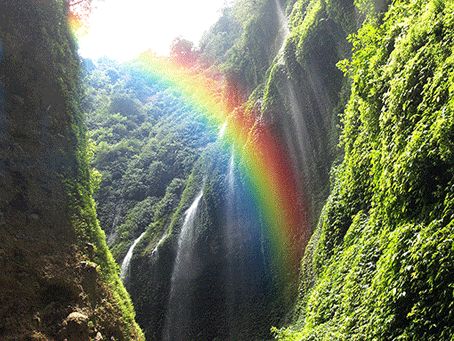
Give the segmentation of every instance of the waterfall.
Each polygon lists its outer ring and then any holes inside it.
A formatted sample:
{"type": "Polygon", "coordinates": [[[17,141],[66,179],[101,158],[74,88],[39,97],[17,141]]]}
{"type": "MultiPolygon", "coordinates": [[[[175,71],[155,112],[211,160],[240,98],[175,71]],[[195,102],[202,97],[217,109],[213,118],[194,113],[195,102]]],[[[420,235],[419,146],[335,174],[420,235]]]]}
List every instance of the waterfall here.
{"type": "Polygon", "coordinates": [[[180,272],[182,263],[187,262],[190,256],[191,256],[194,239],[194,222],[199,202],[203,195],[203,191],[202,189],[189,208],[185,213],[185,219],[179,236],[178,243],[178,248],[176,260],[176,266],[174,269],[174,274],[176,277],[180,274],[177,273],[180,272]]]}
{"type": "Polygon", "coordinates": [[[221,127],[220,127],[218,135],[218,138],[222,138],[225,133],[227,125],[227,120],[226,123],[225,121],[221,127]]]}
{"type": "Polygon", "coordinates": [[[285,44],[287,37],[288,36],[290,32],[288,22],[288,20],[280,3],[279,4],[279,0],[275,0],[276,10],[277,15],[279,24],[279,33],[277,43],[278,45],[276,46],[280,52],[279,55],[279,62],[283,64],[283,48],[285,44]]]}
{"type": "Polygon", "coordinates": [[[186,340],[185,336],[190,320],[191,293],[192,281],[196,278],[198,271],[198,261],[194,255],[195,244],[196,242],[195,224],[198,206],[203,194],[203,187],[189,208],[185,213],[185,217],[178,240],[178,248],[171,279],[171,283],[170,296],[166,313],[163,340],[186,340]]]}
{"type": "Polygon", "coordinates": [[[234,148],[232,145],[230,160],[228,168],[228,173],[227,180],[228,184],[227,193],[227,213],[225,231],[226,242],[227,251],[229,254],[233,252],[235,241],[235,236],[238,232],[236,227],[237,219],[236,215],[237,213],[235,207],[237,201],[235,198],[235,161],[234,148]]]}
{"type": "Polygon", "coordinates": [[[121,265],[121,270],[122,274],[121,275],[121,279],[124,281],[127,277],[130,263],[133,253],[135,247],[145,234],[147,232],[143,232],[132,244],[127,253],[121,265]]]}
{"type": "Polygon", "coordinates": [[[241,172],[236,171],[237,166],[234,147],[230,153],[230,159],[226,170],[225,217],[222,223],[222,229],[223,245],[225,250],[223,276],[225,317],[223,321],[224,335],[219,339],[230,340],[236,340],[238,335],[242,335],[246,339],[253,339],[255,330],[250,326],[258,321],[265,321],[271,316],[266,297],[271,297],[269,270],[266,259],[266,247],[263,240],[264,233],[260,218],[259,212],[254,208],[253,197],[249,189],[241,176],[241,172]]]}
{"type": "Polygon", "coordinates": [[[151,254],[151,259],[154,260],[158,257],[159,253],[158,249],[159,247],[163,242],[166,238],[168,234],[167,235],[167,231],[160,239],[156,245],[155,246],[151,254]]]}
{"type": "Polygon", "coordinates": [[[234,180],[235,182],[234,173],[234,169],[235,171],[234,164],[235,159],[234,150],[234,146],[232,146],[231,154],[228,171],[228,178],[229,194],[233,195],[234,193],[234,180]]]}
{"type": "Polygon", "coordinates": [[[237,226],[236,226],[238,218],[236,215],[237,211],[235,207],[237,201],[235,197],[235,162],[234,147],[232,147],[228,171],[227,206],[227,214],[224,231],[225,235],[225,245],[227,253],[226,258],[227,264],[225,284],[226,286],[226,303],[229,319],[228,317],[227,326],[229,334],[233,333],[235,328],[231,318],[234,314],[235,308],[235,286],[239,283],[234,283],[235,273],[235,245],[237,245],[234,237],[237,232],[237,226]]]}
{"type": "Polygon", "coordinates": [[[117,234],[116,227],[118,223],[122,209],[124,199],[122,194],[119,202],[116,206],[115,209],[115,213],[114,218],[112,224],[112,226],[110,230],[111,232],[107,238],[107,244],[110,246],[116,237],[117,234]]]}
{"type": "Polygon", "coordinates": [[[286,16],[279,2],[279,0],[275,0],[275,4],[276,4],[278,18],[281,29],[284,31],[284,37],[285,37],[289,34],[288,21],[286,16]]]}

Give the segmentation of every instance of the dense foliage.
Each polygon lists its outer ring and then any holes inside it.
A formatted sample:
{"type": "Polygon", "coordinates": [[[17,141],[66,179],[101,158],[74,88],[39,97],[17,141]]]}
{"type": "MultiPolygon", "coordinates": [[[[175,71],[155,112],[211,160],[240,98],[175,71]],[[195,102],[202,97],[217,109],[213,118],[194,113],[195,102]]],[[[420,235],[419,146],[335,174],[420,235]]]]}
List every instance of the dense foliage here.
{"type": "MultiPolygon", "coordinates": [[[[139,65],[120,65],[106,59],[95,62],[85,60],[88,89],[87,109],[90,113],[88,124],[94,144],[94,166],[103,176],[97,196],[99,217],[117,261],[122,260],[135,239],[145,231],[145,235],[136,246],[125,281],[137,309],[138,320],[150,341],[162,338],[176,252],[185,212],[205,182],[203,201],[197,226],[195,246],[203,259],[197,266],[201,271],[186,296],[196,295],[188,338],[254,339],[270,338],[269,330],[272,325],[281,325],[295,296],[296,283],[285,283],[283,290],[274,286],[278,281],[266,267],[258,266],[253,271],[245,272],[251,265],[251,259],[262,259],[260,263],[265,265],[264,246],[267,242],[261,231],[261,213],[252,211],[246,189],[254,184],[237,185],[237,197],[228,199],[227,178],[230,148],[216,144],[208,132],[194,126],[197,116],[178,96],[178,90],[148,74],[141,74],[139,65]],[[233,219],[238,226],[248,227],[244,240],[239,241],[235,252],[227,249],[223,227],[233,219]],[[235,316],[224,306],[236,296],[228,292],[228,287],[236,287],[241,298],[235,316]],[[238,266],[236,277],[223,278],[233,262],[238,266]],[[235,205],[235,211],[228,216],[229,205],[235,205]]],[[[307,187],[311,210],[308,214],[314,221],[327,194],[329,166],[336,156],[338,103],[342,97],[342,73],[334,66],[338,60],[347,56],[347,43],[342,25],[330,19],[330,8],[319,2],[307,16],[304,8],[296,7],[292,15],[314,29],[289,35],[286,17],[294,4],[269,0],[256,2],[238,1],[230,8],[226,8],[218,22],[205,34],[199,51],[194,51],[192,44],[179,37],[174,41],[171,58],[190,69],[187,78],[204,71],[220,83],[216,68],[223,70],[226,78],[223,97],[234,115],[247,117],[249,130],[244,141],[253,142],[262,129],[269,129],[279,145],[292,156],[292,166],[301,173],[307,187]],[[306,50],[302,58],[298,52],[298,45],[306,50]],[[204,70],[212,60],[222,65],[214,65],[204,70]],[[249,103],[243,105],[250,94],[249,103]]],[[[309,234],[314,225],[300,226],[309,234]]]]}
{"type": "Polygon", "coordinates": [[[86,70],[85,80],[87,88],[86,108],[89,112],[87,123],[93,143],[94,156],[93,166],[102,176],[99,190],[96,194],[98,217],[116,256],[124,256],[129,243],[140,235],[150,224],[158,221],[172,213],[179,200],[182,190],[172,190],[179,183],[184,184],[203,148],[216,136],[206,131],[206,127],[193,109],[188,106],[177,92],[162,84],[160,80],[148,77],[137,65],[121,65],[113,61],[99,60],[96,66],[92,60],[85,60],[86,70]],[[174,199],[172,193],[178,195],[174,199]]]}
{"type": "Polygon", "coordinates": [[[342,144],[345,151],[344,163],[334,169],[331,193],[319,225],[320,235],[311,266],[302,276],[316,274],[315,286],[300,301],[293,327],[303,329],[298,332],[288,329],[277,332],[281,339],[310,340],[395,340],[451,340],[453,333],[453,229],[452,225],[454,156],[453,103],[452,99],[454,70],[452,55],[454,4],[450,1],[418,0],[414,1],[394,1],[385,14],[371,14],[357,34],[351,37],[354,52],[351,62],[342,62],[343,69],[352,78],[352,94],[343,118],[342,144]]]}
{"type": "MultiPolygon", "coordinates": [[[[136,238],[147,232],[135,249],[131,267],[123,276],[137,309],[137,319],[143,327],[148,339],[160,339],[163,327],[176,241],[181,225],[181,218],[193,199],[196,192],[200,190],[201,174],[208,170],[200,166],[207,163],[200,159],[205,150],[216,138],[218,127],[210,127],[197,109],[182,95],[181,91],[161,78],[148,73],[143,60],[128,64],[121,64],[105,59],[96,61],[85,60],[85,82],[88,94],[85,100],[86,109],[89,113],[87,122],[93,142],[94,157],[93,166],[103,176],[96,195],[98,215],[101,225],[108,235],[108,241],[114,255],[120,263],[136,238]]],[[[187,58],[193,51],[190,43],[176,38],[173,59],[187,67],[195,62],[187,58]]]]}

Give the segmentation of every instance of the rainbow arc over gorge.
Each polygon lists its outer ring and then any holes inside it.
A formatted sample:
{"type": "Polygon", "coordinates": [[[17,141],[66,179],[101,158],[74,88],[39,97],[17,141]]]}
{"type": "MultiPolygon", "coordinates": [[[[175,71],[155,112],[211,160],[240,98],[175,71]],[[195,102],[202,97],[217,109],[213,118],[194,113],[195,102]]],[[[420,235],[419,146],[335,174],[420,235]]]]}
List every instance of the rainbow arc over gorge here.
{"type": "MultiPolygon", "coordinates": [[[[271,256],[278,272],[287,280],[298,275],[300,261],[305,247],[310,236],[307,200],[300,177],[287,154],[285,145],[259,120],[254,119],[254,113],[247,109],[246,103],[231,110],[231,104],[224,94],[222,78],[205,67],[198,65],[188,67],[164,57],[158,57],[151,50],[142,53],[132,64],[145,76],[156,80],[180,94],[184,101],[202,115],[209,129],[216,133],[223,124],[225,128],[222,138],[235,149],[237,163],[247,179],[254,202],[264,219],[266,233],[271,243],[271,256]]],[[[70,26],[76,27],[80,26],[76,19],[70,26]]]]}
{"type": "Polygon", "coordinates": [[[247,110],[246,105],[230,110],[228,100],[223,95],[222,81],[217,76],[209,77],[210,72],[198,67],[188,68],[163,58],[157,57],[150,53],[143,53],[138,60],[142,72],[146,73],[148,77],[156,78],[164,82],[181,94],[185,101],[203,115],[211,129],[217,130],[227,122],[224,133],[222,138],[235,148],[239,155],[240,168],[251,184],[250,188],[256,205],[265,218],[266,232],[272,244],[272,256],[280,272],[285,273],[292,272],[297,273],[303,250],[308,238],[308,222],[306,200],[302,192],[300,180],[287,155],[285,146],[279,142],[279,138],[254,118],[254,113],[247,110]]]}

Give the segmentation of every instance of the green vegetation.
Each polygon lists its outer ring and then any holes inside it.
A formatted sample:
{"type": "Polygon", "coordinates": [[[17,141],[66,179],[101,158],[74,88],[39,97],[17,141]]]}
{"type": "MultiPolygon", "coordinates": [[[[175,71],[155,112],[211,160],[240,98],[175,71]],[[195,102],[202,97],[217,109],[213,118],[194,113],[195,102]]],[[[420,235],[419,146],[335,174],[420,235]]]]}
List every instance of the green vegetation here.
{"type": "Polygon", "coordinates": [[[277,11],[277,2],[273,0],[262,0],[260,1],[239,1],[233,9],[243,26],[242,34],[227,54],[229,58],[224,66],[224,70],[227,80],[227,94],[233,105],[240,105],[246,100],[256,87],[264,82],[266,78],[266,73],[279,50],[282,44],[284,37],[284,29],[279,21],[279,17],[277,11]]]}
{"type": "Polygon", "coordinates": [[[155,238],[164,232],[175,207],[178,203],[185,183],[203,148],[214,139],[215,134],[207,131],[203,121],[191,107],[181,99],[179,94],[167,86],[160,84],[161,80],[151,78],[136,65],[121,65],[113,61],[99,60],[96,68],[91,60],[85,60],[86,69],[85,82],[87,87],[86,108],[89,112],[87,123],[93,143],[94,156],[93,165],[102,176],[99,190],[96,194],[98,218],[105,232],[109,235],[108,239],[115,257],[119,260],[123,258],[133,240],[154,223],[155,238]]]}
{"type": "Polygon", "coordinates": [[[172,47],[172,58],[189,69],[194,80],[200,72],[216,82],[225,77],[222,95],[234,115],[244,115],[250,121],[249,144],[259,129],[267,129],[290,156],[291,167],[300,173],[309,204],[307,233],[314,231],[302,259],[299,292],[290,292],[296,283],[281,291],[274,287],[265,263],[259,213],[248,207],[232,207],[248,201],[248,180],[235,173],[235,199],[228,198],[230,146],[216,140],[216,131],[209,131],[201,114],[171,85],[147,72],[139,63],[122,64],[106,59],[82,61],[84,92],[81,88],[74,43],[65,24],[67,12],[64,1],[48,1],[38,6],[30,0],[3,0],[0,10],[9,19],[0,21],[2,56],[0,71],[0,147],[0,265],[0,339],[60,340],[80,332],[82,340],[143,340],[129,296],[136,307],[137,319],[149,341],[162,339],[171,290],[173,268],[186,210],[203,187],[193,245],[197,253],[196,279],[188,291],[191,316],[196,316],[188,329],[188,339],[268,339],[270,325],[277,340],[451,340],[454,333],[453,311],[454,119],[454,2],[437,0],[239,0],[225,9],[217,23],[205,34],[197,51],[191,42],[177,37],[172,47]],[[247,242],[236,249],[224,241],[227,219],[244,228],[247,242]],[[145,235],[136,246],[125,281],[129,295],[118,278],[119,266],[131,245],[144,231],[145,235]],[[234,317],[225,304],[235,298],[232,287],[243,293],[241,307],[234,317]],[[257,255],[257,268],[244,274],[241,267],[257,255]],[[225,275],[233,269],[239,269],[238,277],[225,275]]]}
{"type": "MultiPolygon", "coordinates": [[[[241,313],[232,319],[222,302],[226,285],[220,276],[214,278],[206,268],[225,272],[230,261],[220,228],[225,225],[227,202],[226,174],[229,162],[225,147],[209,143],[215,140],[197,120],[197,116],[172,87],[147,74],[140,74],[140,65],[120,65],[105,59],[96,62],[84,61],[86,70],[88,125],[94,144],[94,166],[103,176],[97,196],[99,218],[115,257],[118,261],[122,260],[132,243],[144,231],[148,231],[136,246],[125,282],[137,309],[137,318],[149,340],[159,340],[162,336],[177,242],[185,212],[204,183],[204,201],[199,213],[196,235],[196,245],[203,258],[198,285],[190,290],[199,297],[192,313],[201,320],[194,320],[194,332],[198,329],[199,337],[246,338],[269,338],[270,325],[281,324],[295,297],[285,297],[276,288],[259,286],[261,275],[264,283],[271,283],[264,269],[241,275],[249,281],[249,288],[240,288],[247,296],[256,297],[254,304],[245,301],[241,313]],[[208,304],[215,313],[203,316],[208,304]],[[227,323],[237,327],[235,332],[225,327],[227,323]]],[[[311,3],[310,11],[288,3],[268,0],[264,1],[240,1],[225,9],[220,19],[203,38],[200,51],[194,51],[191,43],[180,39],[174,42],[173,58],[199,72],[197,63],[217,62],[207,71],[219,79],[216,69],[220,69],[226,76],[224,95],[235,115],[247,115],[251,121],[262,122],[293,157],[293,165],[307,182],[313,225],[328,193],[328,175],[330,165],[337,156],[337,117],[348,92],[336,63],[349,55],[349,46],[342,24],[330,19],[338,8],[321,2],[311,3]],[[279,12],[292,13],[290,19],[293,32],[286,37],[286,24],[279,12]],[[236,107],[250,96],[246,107],[236,107]],[[200,59],[194,64],[195,54],[200,59]]],[[[252,231],[260,225],[259,212],[249,212],[238,220],[252,231]]],[[[259,256],[261,239],[256,236],[248,252],[259,256]]],[[[246,262],[246,254],[239,253],[236,262],[246,262]]],[[[251,141],[259,125],[251,125],[251,141]]],[[[241,200],[248,200],[245,192],[241,200]]]]}
{"type": "MultiPolygon", "coordinates": [[[[107,235],[112,252],[120,264],[135,239],[144,232],[146,233],[134,250],[131,266],[125,278],[125,284],[130,292],[137,311],[137,320],[143,328],[148,340],[161,338],[176,242],[184,213],[200,189],[204,175],[209,170],[205,167],[209,158],[205,156],[207,147],[215,141],[216,129],[208,127],[201,114],[174,88],[160,79],[149,74],[141,63],[121,64],[105,59],[96,61],[84,60],[85,80],[87,95],[84,101],[88,116],[87,123],[93,143],[94,156],[92,166],[103,176],[96,196],[99,221],[107,235]]],[[[189,42],[179,40],[173,57],[187,67],[195,62],[186,58],[193,52],[189,42]]]]}
{"type": "Polygon", "coordinates": [[[351,75],[352,93],[342,119],[344,127],[341,142],[345,152],[344,162],[332,171],[331,193],[313,241],[318,246],[313,254],[312,266],[303,267],[302,278],[312,277],[315,284],[310,290],[302,284],[300,297],[291,329],[274,330],[280,340],[450,340],[453,334],[453,297],[452,266],[453,262],[452,193],[454,162],[453,103],[452,99],[454,70],[452,51],[454,5],[451,1],[420,0],[416,1],[394,1],[384,15],[370,12],[364,26],[349,39],[353,44],[353,56],[351,62],[341,62],[344,72],[351,75]]]}
{"type": "Polygon", "coordinates": [[[289,126],[306,125],[311,134],[306,137],[304,128],[291,133],[295,141],[303,135],[309,146],[298,151],[307,157],[311,156],[308,169],[299,163],[314,201],[313,213],[315,221],[326,196],[327,171],[332,162],[339,158],[338,165],[331,169],[331,192],[303,261],[299,296],[295,306],[291,327],[273,330],[278,338],[284,340],[378,339],[449,340],[452,334],[452,250],[452,185],[453,165],[452,88],[453,76],[452,53],[452,1],[305,1],[288,2],[290,33],[285,42],[282,53],[265,51],[258,46],[248,50],[248,38],[264,46],[272,46],[272,35],[260,33],[260,5],[266,13],[266,2],[255,2],[257,15],[244,20],[242,37],[231,50],[225,69],[232,88],[227,88],[227,96],[231,98],[245,98],[251,93],[249,108],[258,111],[272,129],[289,132],[289,126]],[[341,159],[337,148],[337,125],[342,127],[341,146],[345,154],[341,159]],[[302,120],[292,118],[292,106],[304,111],[302,120]],[[350,78],[342,80],[335,63],[350,78]],[[325,108],[318,106],[322,100],[330,106],[325,108]],[[295,93],[296,101],[291,96],[292,88],[295,93]],[[257,58],[250,53],[257,50],[257,58]],[[350,33],[349,43],[344,39],[350,33]]]}
{"type": "Polygon", "coordinates": [[[97,222],[92,195],[96,185],[96,176],[89,170],[91,154],[80,107],[79,61],[76,55],[74,42],[67,26],[68,4],[64,1],[52,1],[38,2],[22,0],[18,1],[2,1],[1,6],[0,36],[3,56],[0,66],[0,87],[2,94],[0,147],[0,209],[1,241],[0,262],[2,266],[0,277],[0,338],[7,340],[37,340],[64,339],[97,340],[105,338],[113,340],[144,340],[143,334],[134,320],[134,312],[131,301],[118,276],[118,268],[106,246],[105,237],[97,222]]]}
{"type": "Polygon", "coordinates": [[[271,128],[278,131],[288,150],[296,155],[293,162],[304,178],[306,189],[310,198],[312,222],[311,228],[315,227],[321,209],[328,195],[329,189],[329,170],[333,162],[340,157],[341,152],[337,147],[339,135],[339,118],[349,94],[349,84],[342,79],[342,73],[336,68],[336,63],[350,55],[350,45],[345,38],[348,31],[344,31],[342,21],[335,21],[345,13],[350,13],[349,7],[339,9],[331,3],[323,1],[297,1],[294,5],[288,20],[290,31],[280,52],[275,59],[264,87],[261,108],[261,116],[271,128]]]}
{"type": "Polygon", "coordinates": [[[200,42],[200,47],[201,59],[208,63],[210,65],[220,65],[228,60],[229,54],[227,53],[239,38],[242,32],[242,26],[236,15],[234,9],[227,7],[222,10],[222,14],[220,18],[211,29],[205,32],[200,42]]]}

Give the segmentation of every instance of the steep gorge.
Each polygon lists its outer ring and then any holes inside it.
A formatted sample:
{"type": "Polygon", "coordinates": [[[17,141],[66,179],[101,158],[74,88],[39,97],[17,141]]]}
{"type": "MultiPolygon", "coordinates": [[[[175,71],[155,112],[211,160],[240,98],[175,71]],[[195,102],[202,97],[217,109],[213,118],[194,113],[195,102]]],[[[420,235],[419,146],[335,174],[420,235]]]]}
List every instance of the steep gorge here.
{"type": "Polygon", "coordinates": [[[82,100],[75,46],[66,25],[67,9],[65,1],[4,0],[0,5],[0,263],[0,338],[7,340],[141,340],[145,338],[135,322],[130,297],[147,340],[267,340],[275,337],[282,340],[451,340],[453,333],[453,180],[454,160],[453,97],[454,71],[453,62],[454,2],[435,0],[239,0],[223,10],[220,20],[205,34],[197,51],[191,48],[171,57],[179,63],[170,64],[146,51],[135,61],[121,64],[107,59],[82,61],[85,96],[82,100]],[[118,275],[120,271],[110,252],[122,267],[126,293],[118,275]],[[107,239],[97,223],[92,194],[97,202],[98,217],[107,239]],[[81,112],[87,112],[86,124],[93,144],[89,141],[81,112]]]}
{"type": "MultiPolygon", "coordinates": [[[[91,125],[97,146],[95,166],[104,175],[98,196],[100,219],[113,238],[111,246],[119,262],[135,244],[125,284],[135,304],[138,320],[149,340],[194,338],[211,339],[269,339],[272,325],[282,325],[291,311],[297,292],[298,262],[291,266],[287,258],[299,259],[314,228],[322,205],[328,194],[330,165],[340,153],[336,148],[338,115],[349,91],[335,63],[349,55],[350,48],[342,22],[338,22],[333,8],[321,2],[310,3],[309,10],[278,1],[264,1],[250,5],[256,10],[244,20],[242,33],[237,31],[239,17],[232,15],[239,7],[225,10],[218,24],[206,33],[198,58],[205,63],[208,56],[224,63],[222,75],[216,73],[216,65],[205,71],[189,66],[216,81],[225,76],[226,83],[221,94],[231,114],[226,115],[227,128],[211,127],[201,120],[203,128],[195,136],[190,126],[195,117],[204,115],[191,106],[177,85],[159,78],[159,64],[155,64],[151,77],[140,64],[121,66],[108,61],[98,61],[98,67],[89,71],[88,79],[95,94],[106,93],[107,100],[94,96],[92,102],[103,100],[103,110],[93,113],[91,125]],[[293,222],[276,230],[266,222],[269,212],[256,196],[265,194],[265,202],[275,196],[284,196],[284,192],[254,194],[262,179],[253,180],[246,172],[249,166],[243,152],[252,149],[251,160],[263,158],[265,167],[274,168],[277,176],[265,182],[280,181],[295,196],[288,201],[296,212],[293,222]],[[179,268],[179,240],[184,229],[184,214],[200,191],[201,183],[205,183],[193,237],[192,255],[185,272],[194,274],[181,288],[186,287],[179,303],[184,301],[187,312],[170,318],[168,314],[175,293],[173,272],[179,268]],[[216,137],[224,129],[238,128],[242,123],[247,125],[234,134],[245,134],[237,144],[216,137]],[[170,333],[168,323],[182,314],[192,317],[190,321],[180,321],[183,325],[178,337],[170,333]],[[185,145],[186,133],[196,137],[213,136],[199,145],[196,153],[188,151],[192,144],[185,145]],[[277,242],[276,235],[285,234],[292,223],[296,226],[289,234],[293,240],[285,243],[277,242]],[[178,180],[181,189],[175,193],[172,185],[159,193],[154,190],[164,183],[171,184],[178,180]],[[219,39],[226,36],[232,37],[229,48],[219,49],[219,39]],[[115,119],[115,126],[109,126],[101,111],[115,119]],[[304,35],[296,32],[301,25],[310,29],[304,35]],[[170,158],[167,149],[170,145],[178,159],[170,158]],[[128,92],[123,97],[121,108],[116,95],[128,92]],[[134,91],[127,90],[124,84],[134,84],[134,91]],[[125,155],[134,160],[126,166],[125,155]],[[187,165],[184,172],[173,172],[183,168],[179,165],[187,165]],[[304,50],[304,56],[299,56],[295,50],[304,50]],[[120,215],[115,207],[123,207],[120,215]],[[140,131],[143,140],[136,140],[140,131]],[[132,243],[145,233],[137,244],[132,243]],[[109,157],[110,165],[102,160],[109,157]],[[114,224],[118,232],[110,230],[114,224]]],[[[255,177],[265,177],[268,170],[257,168],[255,177]]],[[[349,5],[347,14],[351,15],[353,4],[349,5]]],[[[277,210],[276,216],[288,214],[277,210]]]]}
{"type": "MultiPolygon", "coordinates": [[[[207,249],[201,244],[198,249],[206,258],[201,269],[223,268],[225,273],[201,278],[199,284],[210,281],[224,299],[212,304],[213,311],[224,311],[225,315],[209,315],[210,305],[203,304],[211,288],[201,286],[205,292],[192,298],[195,315],[193,328],[206,338],[218,337],[222,339],[267,338],[267,325],[280,326],[275,332],[278,338],[299,340],[350,339],[449,339],[451,315],[450,249],[452,245],[450,227],[451,135],[450,114],[450,24],[451,2],[427,1],[338,1],[246,2],[256,13],[243,22],[243,30],[226,49],[216,45],[223,36],[220,27],[238,27],[228,10],[218,25],[205,35],[201,54],[222,62],[226,83],[224,94],[234,115],[245,115],[255,121],[250,127],[248,145],[265,129],[287,151],[292,169],[296,170],[308,199],[305,213],[308,232],[315,231],[302,261],[298,297],[285,290],[265,297],[265,310],[274,312],[267,316],[245,307],[245,326],[229,319],[229,301],[235,291],[226,275],[235,263],[237,274],[244,279],[240,268],[251,266],[237,249],[234,257],[229,256],[232,245],[242,244],[237,238],[248,239],[237,230],[233,238],[226,235],[226,228],[242,226],[248,231],[260,231],[261,211],[244,213],[238,205],[246,207],[247,198],[224,200],[241,194],[241,188],[231,188],[230,149],[223,150],[222,157],[207,157],[214,170],[209,176],[213,191],[206,190],[203,197],[208,215],[202,214],[198,227],[202,243],[209,242],[215,248],[207,249]],[[285,22],[278,13],[287,13],[288,31],[280,23],[285,22]],[[341,145],[337,145],[341,133],[341,145]]],[[[149,262],[148,254],[158,240],[140,243],[132,260],[132,277],[135,285],[130,288],[133,299],[139,303],[139,319],[147,319],[145,329],[151,339],[161,339],[164,317],[156,311],[166,311],[166,298],[159,295],[170,290],[170,276],[165,271],[175,258],[176,235],[165,238],[157,249],[163,258],[149,262]],[[149,288],[151,295],[142,296],[142,287],[149,288]]],[[[204,176],[196,168],[187,193],[170,225],[179,232],[184,211],[195,197],[204,176]]],[[[259,232],[256,236],[258,250],[263,247],[264,235],[259,232]]],[[[255,295],[260,289],[250,282],[244,281],[255,295]]]]}

